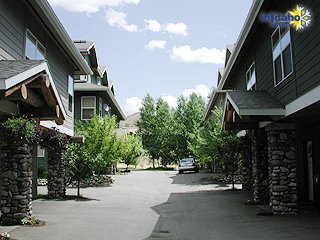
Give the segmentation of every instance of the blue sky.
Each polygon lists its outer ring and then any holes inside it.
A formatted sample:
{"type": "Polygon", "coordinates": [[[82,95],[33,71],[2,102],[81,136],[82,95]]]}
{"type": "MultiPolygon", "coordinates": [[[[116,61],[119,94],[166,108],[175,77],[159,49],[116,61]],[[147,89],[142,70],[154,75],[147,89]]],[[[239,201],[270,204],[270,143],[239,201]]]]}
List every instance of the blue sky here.
{"type": "Polygon", "coordinates": [[[209,89],[216,86],[219,67],[223,67],[226,45],[235,43],[251,6],[253,0],[115,0],[48,0],[60,20],[70,36],[74,40],[84,40],[95,41],[99,64],[107,67],[109,80],[114,82],[116,98],[126,116],[138,111],[142,100],[148,93],[155,98],[162,97],[170,106],[175,107],[177,98],[182,95],[187,96],[193,92],[200,94],[206,99],[209,89]]]}

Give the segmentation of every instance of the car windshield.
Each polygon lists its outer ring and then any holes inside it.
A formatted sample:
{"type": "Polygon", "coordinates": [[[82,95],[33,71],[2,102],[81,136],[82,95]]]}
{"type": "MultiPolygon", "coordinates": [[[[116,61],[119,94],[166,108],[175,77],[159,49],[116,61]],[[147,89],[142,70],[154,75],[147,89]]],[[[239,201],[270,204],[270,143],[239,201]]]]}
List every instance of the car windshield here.
{"type": "Polygon", "coordinates": [[[179,162],[183,163],[188,162],[193,162],[193,159],[191,158],[189,159],[183,159],[179,162]]]}

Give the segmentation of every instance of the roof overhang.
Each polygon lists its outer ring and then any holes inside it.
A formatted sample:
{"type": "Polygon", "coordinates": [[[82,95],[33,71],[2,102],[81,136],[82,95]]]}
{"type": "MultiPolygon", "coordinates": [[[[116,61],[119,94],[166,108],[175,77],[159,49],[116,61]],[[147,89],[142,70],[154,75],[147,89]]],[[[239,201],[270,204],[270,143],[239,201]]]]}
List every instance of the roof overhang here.
{"type": "Polygon", "coordinates": [[[121,108],[116,100],[114,95],[109,87],[99,85],[88,83],[75,83],[74,86],[74,91],[77,92],[104,92],[109,100],[111,106],[117,114],[119,122],[121,120],[125,120],[126,118],[121,108]]]}
{"type": "Polygon", "coordinates": [[[0,104],[0,114],[3,116],[20,113],[22,115],[29,115],[40,120],[55,120],[58,125],[62,125],[67,115],[55,85],[47,63],[45,60],[41,61],[35,60],[5,60],[0,62],[0,101],[4,104],[0,104]]]}
{"type": "Polygon", "coordinates": [[[70,58],[75,66],[76,74],[92,75],[93,73],[87,63],[82,56],[76,47],[68,34],[58,18],[47,1],[39,0],[26,0],[36,12],[58,43],[64,51],[70,58]]]}
{"type": "Polygon", "coordinates": [[[286,115],[286,111],[284,105],[276,99],[269,93],[266,91],[230,91],[226,93],[226,98],[223,115],[222,124],[222,130],[246,130],[259,128],[261,126],[260,123],[267,122],[278,121],[286,115]]]}

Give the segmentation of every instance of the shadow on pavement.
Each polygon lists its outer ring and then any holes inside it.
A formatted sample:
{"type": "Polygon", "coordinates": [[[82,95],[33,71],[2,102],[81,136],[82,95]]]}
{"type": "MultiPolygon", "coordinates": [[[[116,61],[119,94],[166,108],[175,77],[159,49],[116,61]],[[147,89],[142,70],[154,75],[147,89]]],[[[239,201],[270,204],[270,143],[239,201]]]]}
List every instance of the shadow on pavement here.
{"type": "MultiPolygon", "coordinates": [[[[319,239],[320,233],[320,216],[316,213],[300,213],[297,215],[273,216],[259,216],[261,209],[254,205],[246,205],[247,200],[252,199],[252,191],[218,191],[214,190],[178,193],[171,193],[169,199],[164,203],[151,208],[160,216],[150,236],[144,240],[159,239],[168,239],[172,240],[179,239],[220,239],[218,240],[241,239],[264,239],[268,240],[273,239],[309,239],[307,240],[319,239]]],[[[212,178],[212,174],[207,175],[202,173],[200,177],[196,177],[188,179],[191,175],[178,174],[174,176],[172,184],[204,185],[213,184],[218,184],[212,178]]]]}
{"type": "Polygon", "coordinates": [[[217,185],[217,188],[222,187],[227,187],[228,185],[224,183],[214,180],[213,177],[220,175],[216,173],[204,173],[202,172],[198,173],[190,172],[186,172],[182,174],[176,174],[175,176],[171,177],[173,180],[172,184],[189,185],[193,185],[197,186],[202,185],[213,185],[211,184],[217,185]],[[190,178],[188,177],[193,175],[198,175],[197,178],[191,177],[190,178]]]}

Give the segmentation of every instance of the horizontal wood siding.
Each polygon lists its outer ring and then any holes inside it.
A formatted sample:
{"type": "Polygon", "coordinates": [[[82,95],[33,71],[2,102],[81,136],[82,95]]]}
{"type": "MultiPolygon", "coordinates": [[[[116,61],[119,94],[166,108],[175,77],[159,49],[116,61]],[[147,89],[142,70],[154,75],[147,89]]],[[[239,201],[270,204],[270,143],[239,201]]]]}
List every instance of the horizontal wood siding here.
{"type": "Polygon", "coordinates": [[[19,60],[23,58],[24,52],[24,26],[25,6],[19,1],[12,0],[8,1],[1,1],[0,4],[0,44],[1,48],[14,58],[19,60]]]}
{"type": "Polygon", "coordinates": [[[258,35],[260,35],[259,40],[255,46],[256,56],[255,60],[256,68],[256,73],[257,89],[260,90],[265,90],[269,92],[274,95],[274,84],[273,65],[271,45],[271,36],[272,32],[271,29],[267,28],[262,28],[264,29],[261,29],[258,35]]]}
{"type": "MultiPolygon", "coordinates": [[[[70,60],[61,49],[59,45],[38,17],[29,6],[25,5],[23,1],[14,0],[0,2],[0,45],[2,53],[6,53],[16,59],[25,59],[24,53],[26,30],[29,29],[33,35],[37,38],[46,49],[46,58],[56,87],[64,108],[67,114],[64,126],[70,129],[73,129],[73,112],[68,112],[68,103],[69,99],[68,92],[68,78],[69,74],[73,77],[74,68],[70,60]]],[[[0,58],[3,59],[5,54],[1,54],[0,58]]]]}
{"type": "Polygon", "coordinates": [[[297,90],[297,96],[299,97],[314,88],[320,84],[320,18],[320,1],[308,1],[309,4],[305,3],[311,11],[312,15],[312,25],[306,29],[302,31],[295,31],[293,35],[294,41],[294,48],[295,58],[294,56],[297,90]]]}

